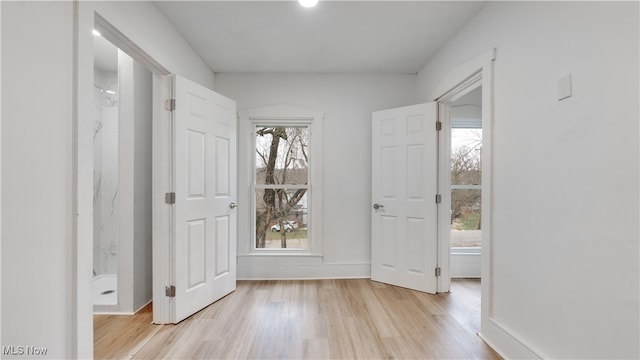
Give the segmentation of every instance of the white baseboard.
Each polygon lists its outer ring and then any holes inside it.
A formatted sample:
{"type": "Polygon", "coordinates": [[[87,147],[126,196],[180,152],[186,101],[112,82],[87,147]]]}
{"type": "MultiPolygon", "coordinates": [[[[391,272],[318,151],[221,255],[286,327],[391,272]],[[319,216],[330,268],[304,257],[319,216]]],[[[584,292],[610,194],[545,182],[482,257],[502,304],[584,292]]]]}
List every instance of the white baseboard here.
{"type": "Polygon", "coordinates": [[[93,311],[93,315],[117,315],[130,316],[135,315],[135,312],[130,312],[110,311],[103,311],[97,310],[99,311],[93,311]]]}
{"type": "Polygon", "coordinates": [[[450,264],[450,274],[451,278],[481,278],[481,257],[480,253],[451,253],[449,262],[450,264]]]}
{"type": "Polygon", "coordinates": [[[291,257],[269,256],[264,257],[250,256],[239,256],[237,268],[237,280],[287,280],[310,279],[332,279],[355,278],[370,278],[371,274],[371,266],[369,262],[357,263],[323,263],[321,257],[316,258],[312,258],[307,257],[303,260],[297,257],[291,257]]]}
{"type": "Polygon", "coordinates": [[[478,335],[504,359],[544,359],[549,358],[536,349],[523,339],[507,327],[499,323],[496,319],[490,318],[482,323],[482,330],[478,335]]]}

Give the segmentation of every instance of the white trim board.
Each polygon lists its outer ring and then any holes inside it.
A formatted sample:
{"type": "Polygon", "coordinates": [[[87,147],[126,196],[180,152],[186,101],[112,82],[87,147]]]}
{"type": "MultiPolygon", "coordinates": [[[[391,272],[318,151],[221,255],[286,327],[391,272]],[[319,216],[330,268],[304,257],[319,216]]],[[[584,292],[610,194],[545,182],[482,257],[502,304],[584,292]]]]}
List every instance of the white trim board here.
{"type": "Polygon", "coordinates": [[[452,251],[450,255],[450,278],[481,278],[481,257],[480,253],[457,253],[452,251]]]}
{"type": "Polygon", "coordinates": [[[547,359],[551,357],[546,356],[525,341],[512,330],[495,319],[492,318],[487,321],[487,324],[482,324],[483,329],[478,335],[497,352],[502,357],[506,359],[547,359]]]}
{"type": "Polygon", "coordinates": [[[237,275],[237,280],[264,280],[268,279],[272,280],[313,279],[338,279],[361,278],[370,278],[371,270],[371,262],[335,263],[323,263],[322,255],[268,255],[238,254],[237,275]]]}

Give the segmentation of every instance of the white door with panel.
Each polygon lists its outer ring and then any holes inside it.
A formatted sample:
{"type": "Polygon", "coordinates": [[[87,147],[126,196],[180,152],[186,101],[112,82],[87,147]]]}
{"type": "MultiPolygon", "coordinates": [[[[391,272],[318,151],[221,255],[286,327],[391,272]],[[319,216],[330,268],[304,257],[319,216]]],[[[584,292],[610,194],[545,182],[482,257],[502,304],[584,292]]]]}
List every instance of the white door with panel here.
{"type": "Polygon", "coordinates": [[[436,128],[437,114],[437,102],[373,112],[372,141],[372,233],[372,255],[371,276],[372,280],[430,293],[437,293],[437,210],[436,197],[438,184],[437,179],[438,132],[436,128]]]}
{"type": "Polygon", "coordinates": [[[191,81],[175,75],[174,80],[175,109],[173,121],[173,141],[174,157],[173,161],[175,201],[174,208],[174,233],[172,274],[175,291],[171,306],[171,322],[177,323],[235,290],[236,286],[236,251],[237,213],[236,209],[237,189],[236,183],[237,163],[237,119],[235,102],[191,81]]]}

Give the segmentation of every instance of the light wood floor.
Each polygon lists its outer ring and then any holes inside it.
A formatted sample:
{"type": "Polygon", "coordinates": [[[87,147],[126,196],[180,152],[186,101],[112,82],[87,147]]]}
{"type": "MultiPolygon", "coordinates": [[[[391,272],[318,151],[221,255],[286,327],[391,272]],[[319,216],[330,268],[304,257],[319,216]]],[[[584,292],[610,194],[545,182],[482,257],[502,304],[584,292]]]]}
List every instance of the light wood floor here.
{"type": "Polygon", "coordinates": [[[419,359],[501,359],[475,334],[479,330],[480,284],[479,280],[454,280],[450,294],[430,295],[363,279],[351,280],[267,281],[238,281],[236,291],[177,325],[152,325],[151,305],[134,316],[94,315],[95,345],[95,359],[106,359],[312,359],[419,359]]]}

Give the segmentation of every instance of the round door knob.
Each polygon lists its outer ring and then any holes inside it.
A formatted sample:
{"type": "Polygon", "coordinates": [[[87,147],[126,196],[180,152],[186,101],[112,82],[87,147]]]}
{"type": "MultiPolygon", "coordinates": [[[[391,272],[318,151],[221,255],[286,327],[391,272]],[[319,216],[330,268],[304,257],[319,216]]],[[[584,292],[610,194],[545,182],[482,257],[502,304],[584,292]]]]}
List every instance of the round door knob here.
{"type": "Polygon", "coordinates": [[[378,209],[384,208],[384,205],[379,204],[375,203],[373,206],[373,208],[376,210],[380,210],[378,209]]]}
{"type": "Polygon", "coordinates": [[[235,209],[237,206],[237,204],[233,202],[232,201],[229,205],[230,210],[231,209],[235,209]]]}

